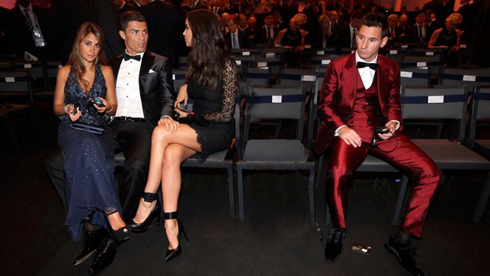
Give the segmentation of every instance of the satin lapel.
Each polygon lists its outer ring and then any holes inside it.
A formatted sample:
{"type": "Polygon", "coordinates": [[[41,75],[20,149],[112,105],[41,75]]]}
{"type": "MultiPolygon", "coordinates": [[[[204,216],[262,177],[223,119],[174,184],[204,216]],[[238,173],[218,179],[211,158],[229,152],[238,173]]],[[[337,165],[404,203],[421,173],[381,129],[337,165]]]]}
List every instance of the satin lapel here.
{"type": "Polygon", "coordinates": [[[343,83],[344,89],[342,89],[341,93],[343,93],[342,97],[349,97],[349,105],[351,109],[352,110],[356,96],[357,88],[357,82],[356,80],[358,72],[357,66],[355,60],[355,53],[353,53],[348,59],[345,65],[345,67],[343,71],[343,83]]]}
{"type": "Polygon", "coordinates": [[[147,75],[153,64],[155,57],[151,52],[147,50],[143,55],[142,64],[140,68],[139,80],[140,88],[140,92],[143,93],[147,93],[146,85],[147,75]]]}
{"type": "Polygon", "coordinates": [[[114,76],[115,81],[117,84],[117,80],[118,72],[120,68],[122,62],[123,56],[124,55],[121,55],[113,60],[112,60],[111,64],[114,76]]]}
{"type": "Polygon", "coordinates": [[[389,82],[390,69],[387,65],[383,60],[382,56],[378,56],[378,72],[377,77],[378,97],[381,110],[384,110],[385,102],[385,101],[390,89],[389,84],[391,84],[391,82],[389,82]]]}

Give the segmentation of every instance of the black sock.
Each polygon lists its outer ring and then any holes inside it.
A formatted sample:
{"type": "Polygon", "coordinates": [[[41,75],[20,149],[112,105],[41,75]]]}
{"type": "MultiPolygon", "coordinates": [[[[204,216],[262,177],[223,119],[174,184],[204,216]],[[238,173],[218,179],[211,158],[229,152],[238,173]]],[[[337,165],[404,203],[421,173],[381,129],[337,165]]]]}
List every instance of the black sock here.
{"type": "Polygon", "coordinates": [[[410,244],[411,240],[411,234],[399,231],[397,233],[393,235],[395,239],[398,243],[405,244],[410,244]]]}

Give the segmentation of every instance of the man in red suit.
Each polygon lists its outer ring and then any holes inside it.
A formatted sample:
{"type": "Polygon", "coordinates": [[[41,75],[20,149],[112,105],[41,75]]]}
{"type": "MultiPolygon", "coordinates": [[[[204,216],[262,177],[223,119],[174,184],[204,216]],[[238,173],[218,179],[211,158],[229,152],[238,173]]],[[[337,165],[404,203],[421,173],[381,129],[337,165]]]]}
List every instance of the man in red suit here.
{"type": "Polygon", "coordinates": [[[346,231],[346,218],[348,191],[353,173],[369,154],[386,161],[415,180],[406,213],[402,220],[399,231],[388,238],[385,248],[396,256],[405,269],[415,275],[425,275],[413,258],[410,244],[411,236],[420,237],[423,225],[430,203],[441,177],[440,171],[430,158],[401,133],[400,94],[400,70],[396,62],[378,54],[379,49],[388,42],[388,30],[386,20],[382,14],[370,13],[365,16],[356,38],[357,52],[338,59],[330,64],[325,75],[322,91],[322,99],[319,106],[326,116],[316,139],[315,151],[319,154],[327,151],[327,197],[332,219],[333,227],[325,247],[325,258],[332,263],[340,256],[346,231]],[[388,129],[389,133],[377,134],[374,130],[379,126],[388,129]],[[373,136],[378,141],[373,146],[373,136]]]}

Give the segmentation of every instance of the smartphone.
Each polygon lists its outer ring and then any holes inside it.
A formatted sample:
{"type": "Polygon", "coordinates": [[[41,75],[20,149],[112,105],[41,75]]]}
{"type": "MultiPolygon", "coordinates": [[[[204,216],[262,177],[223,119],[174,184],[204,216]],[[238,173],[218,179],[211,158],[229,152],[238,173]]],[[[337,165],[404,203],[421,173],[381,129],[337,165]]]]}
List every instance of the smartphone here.
{"type": "Polygon", "coordinates": [[[101,107],[105,106],[102,101],[101,101],[99,97],[91,97],[92,102],[93,102],[96,106],[101,107]]]}
{"type": "Polygon", "coordinates": [[[80,101],[78,101],[72,106],[74,107],[73,111],[73,115],[74,114],[78,113],[81,103],[80,105],[80,101]]]}

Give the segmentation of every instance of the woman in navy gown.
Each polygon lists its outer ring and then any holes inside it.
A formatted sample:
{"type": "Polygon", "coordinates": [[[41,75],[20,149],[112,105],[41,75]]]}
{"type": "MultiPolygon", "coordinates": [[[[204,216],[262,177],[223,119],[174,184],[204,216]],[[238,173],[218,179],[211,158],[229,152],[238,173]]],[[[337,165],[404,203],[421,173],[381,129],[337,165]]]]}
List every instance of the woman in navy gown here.
{"type": "Polygon", "coordinates": [[[174,129],[168,129],[164,126],[157,126],[152,135],[152,142],[149,175],[145,189],[145,195],[141,200],[137,213],[131,225],[133,232],[142,232],[146,230],[151,222],[161,211],[155,195],[161,182],[165,223],[165,230],[169,244],[165,258],[167,262],[178,256],[182,250],[180,242],[181,234],[185,234],[181,221],[177,219],[178,201],[181,188],[181,177],[180,166],[183,161],[197,153],[199,160],[204,161],[208,155],[227,149],[231,144],[233,137],[233,116],[235,100],[238,91],[237,74],[237,66],[234,60],[230,58],[225,49],[225,41],[217,18],[212,12],[199,9],[188,13],[183,34],[187,47],[193,47],[188,57],[188,66],[186,74],[186,84],[181,87],[175,104],[175,110],[180,116],[180,124],[174,129]],[[187,105],[188,97],[194,99],[193,112],[189,113],[180,110],[180,103],[187,105]]]}
{"type": "Polygon", "coordinates": [[[58,140],[65,158],[64,170],[65,174],[65,192],[67,203],[67,217],[65,223],[75,241],[79,240],[84,222],[89,218],[91,224],[107,227],[108,222],[114,238],[119,242],[129,239],[130,234],[120,215],[121,208],[118,201],[117,190],[117,185],[114,174],[114,156],[111,141],[111,128],[107,126],[106,115],[114,115],[117,110],[113,74],[111,68],[106,65],[106,59],[103,49],[104,37],[101,28],[94,23],[86,22],[79,28],[68,65],[61,68],[58,73],[54,104],[54,112],[61,117],[61,121],[58,133],[58,140]],[[103,134],[97,134],[72,127],[74,122],[84,125],[94,125],[99,127],[103,130],[103,134]]]}

